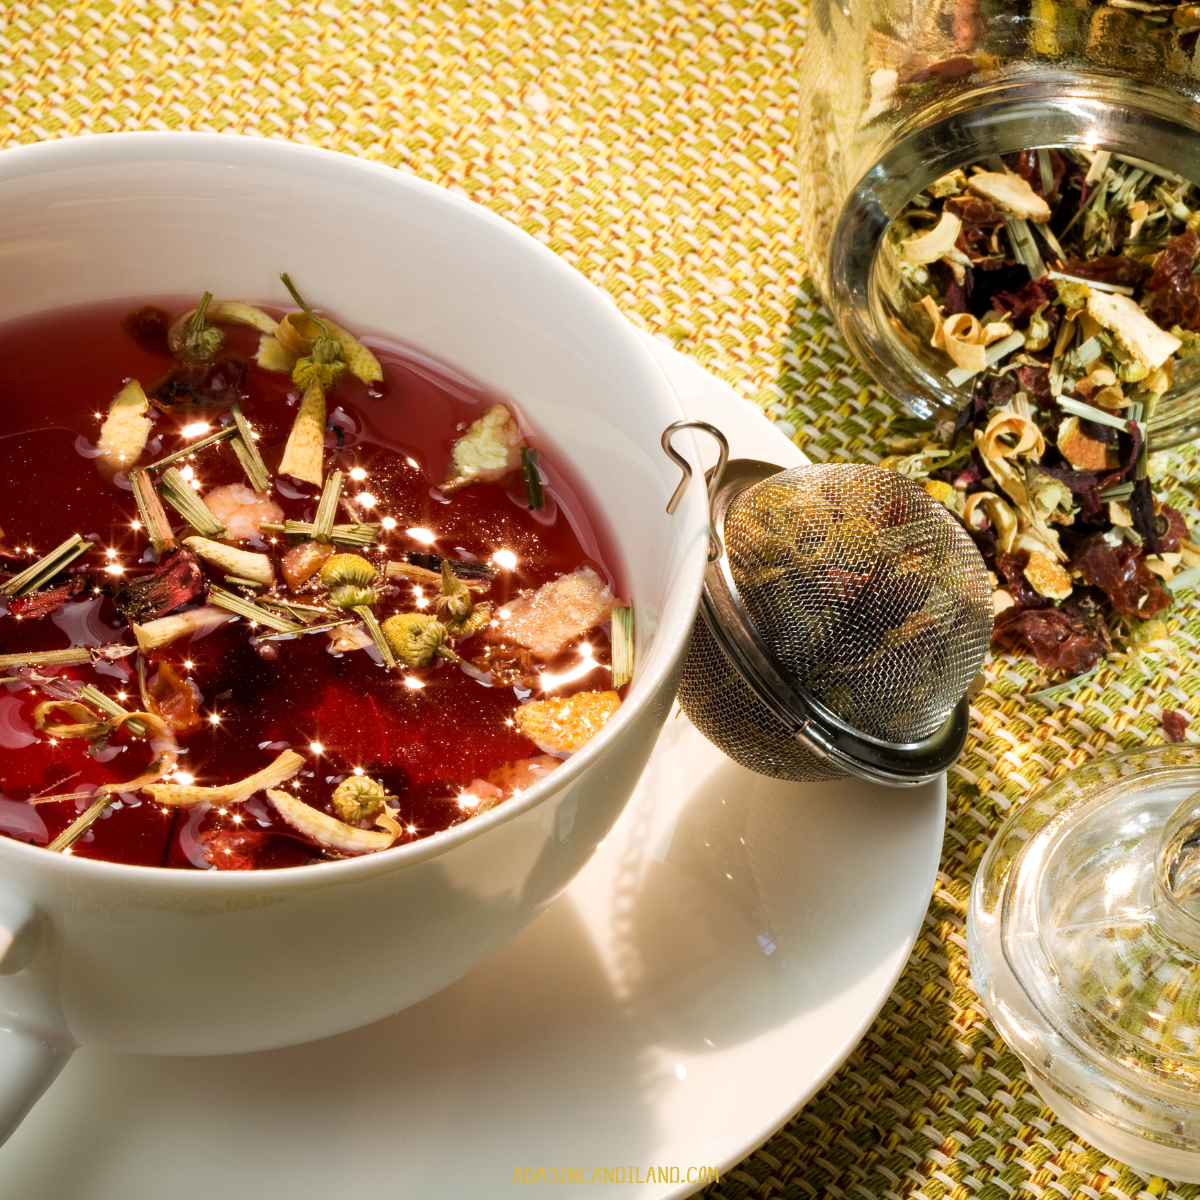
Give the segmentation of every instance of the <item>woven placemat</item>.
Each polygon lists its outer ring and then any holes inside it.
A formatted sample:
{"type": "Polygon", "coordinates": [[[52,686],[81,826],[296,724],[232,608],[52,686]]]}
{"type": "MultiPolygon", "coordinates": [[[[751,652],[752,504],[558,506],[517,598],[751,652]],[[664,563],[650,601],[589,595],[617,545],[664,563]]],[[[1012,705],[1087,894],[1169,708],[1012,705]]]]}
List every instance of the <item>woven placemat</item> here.
{"type": "MultiPolygon", "coordinates": [[[[176,4],[139,0],[0,3],[0,145],[106,130],[179,129],[238,132],[315,144],[377,160],[466,193],[535,235],[607,291],[630,318],[692,356],[766,410],[814,459],[875,459],[882,431],[896,408],[855,365],[810,289],[796,250],[793,83],[804,39],[804,8],[790,3],[739,2],[553,3],[487,0],[424,2],[197,0],[176,4]]],[[[1024,697],[1037,686],[1031,663],[997,659],[975,704],[971,743],[951,777],[950,817],[936,893],[910,963],[866,1039],[828,1086],[780,1133],[707,1192],[713,1198],[821,1196],[1005,1199],[1020,1191],[1066,1197],[1195,1197],[1200,1188],[1144,1179],[1074,1139],[1039,1102],[1015,1059],[988,1024],[970,983],[964,944],[964,907],[979,858],[1004,815],[1039,785],[1098,753],[1161,741],[1162,708],[1200,712],[1199,681],[1161,655],[1105,669],[1052,711],[1024,697]]],[[[1199,523],[1191,464],[1179,453],[1160,467],[1171,479],[1170,501],[1199,523]]],[[[1195,655],[1200,613],[1191,606],[1174,610],[1170,621],[1183,661],[1195,655]]]]}

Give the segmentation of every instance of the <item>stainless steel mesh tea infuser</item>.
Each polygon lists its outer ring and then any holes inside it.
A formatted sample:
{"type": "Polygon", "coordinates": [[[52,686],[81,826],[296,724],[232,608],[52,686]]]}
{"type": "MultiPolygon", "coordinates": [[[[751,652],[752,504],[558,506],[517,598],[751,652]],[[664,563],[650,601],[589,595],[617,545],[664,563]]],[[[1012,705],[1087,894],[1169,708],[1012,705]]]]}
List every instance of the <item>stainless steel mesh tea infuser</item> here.
{"type": "Polygon", "coordinates": [[[663,434],[663,448],[685,473],[667,509],[673,512],[692,471],[670,442],[678,429],[698,429],[718,438],[723,454],[710,479],[711,545],[703,593],[678,693],[683,710],[702,733],[734,760],[761,774],[795,781],[854,774],[889,785],[921,784],[947,770],[962,750],[969,722],[965,692],[979,669],[991,637],[993,610],[987,568],[963,526],[922,488],[899,474],[865,464],[821,464],[788,469],[752,460],[727,461],[727,445],[719,430],[702,422],[680,421],[663,434]]]}

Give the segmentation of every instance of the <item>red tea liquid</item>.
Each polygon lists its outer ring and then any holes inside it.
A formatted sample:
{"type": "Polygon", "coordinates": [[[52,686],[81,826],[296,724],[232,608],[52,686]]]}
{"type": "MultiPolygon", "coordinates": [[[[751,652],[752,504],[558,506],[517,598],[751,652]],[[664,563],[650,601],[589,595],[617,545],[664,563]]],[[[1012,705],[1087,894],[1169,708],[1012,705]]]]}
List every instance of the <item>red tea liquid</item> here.
{"type": "MultiPolygon", "coordinates": [[[[358,767],[398,797],[407,842],[471,818],[458,799],[470,782],[507,763],[541,753],[510,724],[524,689],[487,684],[444,659],[419,672],[385,671],[364,650],[333,656],[324,633],[276,643],[279,658],[269,662],[256,651],[244,619],[197,640],[182,640],[150,655],[149,671],[164,660],[200,691],[201,732],[179,736],[179,769],[204,786],[239,780],[264,767],[289,746],[309,760],[289,790],[324,811],[335,784],[358,767]]],[[[0,440],[0,519],[12,574],[78,532],[95,545],[67,574],[87,574],[87,588],[56,613],[35,620],[0,615],[0,654],[134,641],[109,596],[117,584],[152,568],[157,558],[140,528],[132,492],[103,480],[94,463],[94,443],[112,398],[130,376],[149,390],[174,362],[170,355],[141,346],[121,329],[120,320],[135,305],[120,303],[57,311],[0,328],[0,400],[6,418],[0,440]]],[[[621,595],[608,536],[580,493],[544,454],[546,507],[531,513],[521,475],[464,489],[448,502],[437,493],[455,440],[498,398],[394,341],[366,337],[384,369],[384,382],[368,387],[349,375],[328,397],[327,460],[347,473],[346,500],[362,521],[389,519],[379,550],[365,552],[377,565],[413,550],[486,563],[501,549],[516,557],[515,569],[498,568],[486,600],[495,610],[522,591],[589,564],[621,595]]],[[[73,849],[75,855],[133,864],[188,868],[289,866],[329,857],[287,826],[260,794],[241,806],[164,809],[142,793],[124,793],[73,849]]],[[[120,731],[98,750],[82,738],[54,740],[34,727],[33,710],[46,696],[15,681],[0,685],[0,834],[44,846],[71,823],[88,801],[28,804],[31,797],[80,791],[139,775],[152,757],[145,742],[120,731]]],[[[257,331],[225,325],[227,348],[249,361],[243,406],[269,470],[275,472],[300,399],[289,378],[256,366],[257,331]]],[[[36,669],[93,684],[131,710],[142,709],[133,656],[113,663],[36,669]]],[[[204,492],[246,479],[227,441],[186,460],[204,492]]],[[[152,462],[202,435],[184,428],[220,418],[164,416],[150,409],[155,421],[142,463],[152,462]]],[[[273,475],[272,497],[288,519],[312,521],[319,489],[273,475]]],[[[587,635],[601,666],[567,690],[609,688],[607,634],[602,627],[587,635]]],[[[418,609],[412,584],[398,582],[379,607],[378,617],[418,609]]],[[[465,659],[481,653],[485,634],[456,646],[465,659]]],[[[195,301],[162,302],[173,316],[195,301]]],[[[579,658],[572,645],[559,661],[573,665],[579,658]]],[[[287,549],[282,534],[271,552],[287,549]]]]}

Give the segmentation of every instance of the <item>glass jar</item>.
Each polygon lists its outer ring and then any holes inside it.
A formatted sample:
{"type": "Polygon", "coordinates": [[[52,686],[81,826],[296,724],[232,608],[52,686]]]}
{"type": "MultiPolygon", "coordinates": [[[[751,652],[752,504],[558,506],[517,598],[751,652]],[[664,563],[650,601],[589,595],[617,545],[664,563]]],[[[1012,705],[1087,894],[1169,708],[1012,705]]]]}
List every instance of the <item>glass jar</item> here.
{"type": "MultiPolygon", "coordinates": [[[[1200,5],[1151,4],[1141,0],[1114,0],[1114,5],[1091,6],[1086,0],[840,0],[812,0],[800,89],[800,234],[814,280],[857,356],[883,386],[921,416],[964,403],[972,385],[952,386],[939,352],[930,347],[928,331],[912,314],[912,297],[885,246],[885,233],[917,193],[948,173],[992,157],[1041,147],[1108,151],[1200,182],[1200,5]]],[[[1200,359],[1183,359],[1149,426],[1155,449],[1200,437],[1200,359]]]]}
{"type": "Polygon", "coordinates": [[[1178,745],[1130,752],[1084,765],[1063,777],[1010,816],[988,849],[975,880],[968,911],[967,940],[973,982],[998,1031],[1021,1059],[1038,1093],[1061,1120],[1093,1145],[1139,1171],[1180,1181],[1200,1182],[1200,746],[1178,745]]]}

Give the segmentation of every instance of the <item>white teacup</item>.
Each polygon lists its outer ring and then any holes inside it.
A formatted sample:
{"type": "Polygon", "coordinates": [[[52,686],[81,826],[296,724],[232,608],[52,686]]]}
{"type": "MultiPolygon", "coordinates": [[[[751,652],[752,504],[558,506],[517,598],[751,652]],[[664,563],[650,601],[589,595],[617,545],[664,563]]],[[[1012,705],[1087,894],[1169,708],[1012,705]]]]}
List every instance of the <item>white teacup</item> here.
{"type": "Polygon", "coordinates": [[[708,541],[702,488],[692,489],[673,518],[663,511],[677,476],[658,444],[664,426],[683,416],[677,400],[640,339],[604,298],[549,250],[480,206],[393,170],[338,154],[265,140],[194,134],[138,133],[67,139],[0,153],[0,321],[87,301],[199,292],[287,302],[277,274],[286,268],[349,327],[391,334],[515,401],[553,450],[587,486],[616,533],[637,615],[637,670],[629,697],[601,734],[543,783],[468,823],[408,846],[353,860],[264,872],[197,872],[133,867],[60,855],[2,837],[0,846],[0,1141],[20,1121],[78,1043],[142,1053],[197,1055],[257,1050],[316,1039],[375,1021],[440,990],[507,942],[571,881],[605,835],[634,787],[670,705],[695,611],[708,541]]]}

